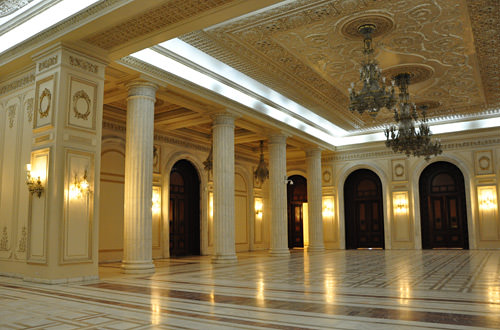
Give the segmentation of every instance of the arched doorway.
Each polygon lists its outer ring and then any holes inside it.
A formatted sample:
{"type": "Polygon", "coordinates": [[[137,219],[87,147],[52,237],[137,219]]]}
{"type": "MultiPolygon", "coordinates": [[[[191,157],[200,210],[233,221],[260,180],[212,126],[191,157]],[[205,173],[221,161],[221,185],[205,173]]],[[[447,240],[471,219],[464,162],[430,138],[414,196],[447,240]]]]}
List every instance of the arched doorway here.
{"type": "Polygon", "coordinates": [[[180,160],[174,164],[170,174],[170,181],[169,224],[170,256],[200,255],[200,181],[196,170],[192,164],[186,160],[180,160]]]}
{"type": "Polygon", "coordinates": [[[384,248],[384,230],[383,207],[382,185],[378,176],[372,171],[365,169],[361,169],[355,171],[349,175],[345,182],[344,187],[345,220],[346,240],[346,249],[371,248],[384,248]]]}
{"type": "Polygon", "coordinates": [[[420,176],[419,183],[420,202],[422,245],[423,249],[444,248],[459,248],[468,249],[468,234],[466,212],[466,204],[464,178],[462,172],[453,164],[446,162],[438,162],[428,165],[420,176]]]}
{"type": "Polygon", "coordinates": [[[303,203],[307,203],[307,180],[302,176],[298,175],[294,175],[287,178],[292,181],[287,186],[288,214],[288,248],[300,247],[304,247],[303,230],[303,218],[304,216],[303,203]]]}

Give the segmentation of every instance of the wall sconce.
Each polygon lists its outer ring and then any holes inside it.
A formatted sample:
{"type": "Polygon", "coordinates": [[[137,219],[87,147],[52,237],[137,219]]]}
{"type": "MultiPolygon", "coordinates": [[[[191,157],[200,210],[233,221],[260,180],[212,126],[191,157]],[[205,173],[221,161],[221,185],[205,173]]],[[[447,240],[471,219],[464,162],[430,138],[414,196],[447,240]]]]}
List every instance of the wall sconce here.
{"type": "Polygon", "coordinates": [[[77,199],[81,198],[85,195],[87,195],[90,191],[90,185],[87,179],[87,170],[84,171],[84,176],[80,179],[79,180],[76,173],[75,176],[74,183],[70,185],[69,195],[70,199],[77,199]]]}
{"type": "Polygon", "coordinates": [[[324,196],[323,201],[322,215],[324,219],[331,218],[334,216],[334,203],[333,198],[329,197],[325,197],[324,196]]]}
{"type": "Polygon", "coordinates": [[[393,204],[394,214],[399,215],[403,214],[407,214],[409,209],[409,204],[408,199],[407,192],[403,192],[399,193],[394,193],[393,198],[393,204]]]}
{"type": "Polygon", "coordinates": [[[31,164],[26,164],[26,181],[25,181],[29,191],[32,196],[35,192],[39,198],[40,198],[43,191],[44,191],[44,187],[42,184],[41,177],[38,175],[33,175],[32,176],[31,169],[31,164]],[[36,179],[35,180],[35,176],[38,178],[36,179]]]}
{"type": "Polygon", "coordinates": [[[490,186],[486,187],[480,187],[479,192],[479,203],[480,209],[484,211],[488,211],[493,210],[497,208],[497,204],[496,187],[494,186],[490,186]]]}
{"type": "Polygon", "coordinates": [[[153,187],[152,196],[152,213],[155,214],[159,214],[161,210],[161,197],[160,188],[158,187],[153,187]]]}
{"type": "Polygon", "coordinates": [[[263,203],[261,198],[255,198],[254,208],[255,208],[256,219],[261,220],[262,220],[263,216],[263,203]]]}

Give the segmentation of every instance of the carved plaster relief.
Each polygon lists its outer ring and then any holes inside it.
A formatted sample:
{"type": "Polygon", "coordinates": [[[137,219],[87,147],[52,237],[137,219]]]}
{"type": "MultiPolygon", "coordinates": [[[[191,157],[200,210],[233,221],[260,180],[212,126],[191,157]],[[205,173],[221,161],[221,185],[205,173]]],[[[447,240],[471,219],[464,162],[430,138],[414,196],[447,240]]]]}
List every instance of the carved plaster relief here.
{"type": "Polygon", "coordinates": [[[88,37],[84,40],[89,43],[104,49],[108,50],[130,41],[136,38],[163,28],[167,26],[232,2],[232,0],[207,0],[203,1],[189,0],[171,0],[164,4],[139,14],[124,22],[104,31],[101,31],[88,37]]]}
{"type": "Polygon", "coordinates": [[[490,150],[485,150],[481,151],[476,151],[475,154],[475,165],[476,175],[482,175],[493,174],[493,164],[492,151],[490,150]]]}
{"type": "Polygon", "coordinates": [[[16,117],[16,105],[12,105],[8,107],[8,112],[7,110],[9,122],[9,128],[13,128],[14,126],[15,121],[16,117]]]}
{"type": "Polygon", "coordinates": [[[1,234],[0,241],[0,251],[8,251],[9,249],[8,242],[9,244],[7,228],[8,227],[4,226],[1,234]]]}
{"type": "Polygon", "coordinates": [[[28,120],[28,122],[32,122],[33,118],[34,100],[33,98],[30,98],[26,100],[25,105],[26,112],[28,120]]]}
{"type": "Polygon", "coordinates": [[[3,0],[0,4],[0,17],[4,17],[9,15],[13,13],[33,1],[34,0],[3,0]]]}
{"type": "MultiPolygon", "coordinates": [[[[385,111],[374,120],[368,116],[356,117],[347,110],[348,101],[347,92],[350,83],[359,80],[359,63],[363,60],[361,36],[356,40],[353,26],[364,21],[376,23],[386,33],[374,37],[376,56],[387,75],[391,76],[402,70],[411,70],[414,76],[421,76],[409,87],[413,102],[432,105],[427,112],[428,117],[437,117],[476,114],[492,104],[492,93],[500,94],[498,74],[492,89],[483,89],[479,67],[474,44],[484,44],[497,53],[500,45],[490,43],[496,38],[486,35],[485,31],[495,31],[495,23],[500,11],[498,2],[476,1],[477,6],[463,0],[459,1],[388,1],[320,1],[311,1],[295,1],[221,24],[217,26],[183,36],[183,40],[198,48],[290,98],[313,109],[319,114],[348,130],[378,127],[392,118],[392,113],[385,111]],[[479,11],[478,15],[483,18],[481,28],[474,36],[467,27],[469,19],[469,8],[479,11]]],[[[498,70],[498,59],[490,56],[491,70],[498,70]]]]}
{"type": "Polygon", "coordinates": [[[97,85],[89,81],[70,76],[70,94],[67,119],[68,126],[76,127],[95,130],[95,122],[97,90],[97,85]]]}
{"type": "Polygon", "coordinates": [[[22,228],[21,235],[18,246],[18,252],[26,252],[27,242],[27,233],[26,226],[23,226],[22,228]]]}
{"type": "Polygon", "coordinates": [[[395,181],[406,181],[408,180],[407,171],[407,164],[406,166],[407,160],[405,159],[394,159],[396,160],[392,160],[392,180],[395,181]]]}
{"type": "Polygon", "coordinates": [[[36,85],[35,98],[36,96],[35,105],[34,128],[40,128],[52,124],[53,117],[54,111],[52,111],[54,106],[55,102],[53,95],[55,75],[50,76],[36,82],[36,85]]]}

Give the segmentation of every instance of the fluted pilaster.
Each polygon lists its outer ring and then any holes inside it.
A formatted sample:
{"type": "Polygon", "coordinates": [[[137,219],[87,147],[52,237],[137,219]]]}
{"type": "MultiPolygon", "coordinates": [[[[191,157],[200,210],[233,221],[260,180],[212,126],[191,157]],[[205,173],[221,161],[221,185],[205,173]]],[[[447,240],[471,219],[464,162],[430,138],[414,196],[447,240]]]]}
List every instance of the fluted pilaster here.
{"type": "Polygon", "coordinates": [[[324,249],[323,229],[322,216],[322,192],[321,169],[321,149],[317,148],[306,150],[307,181],[308,210],[309,222],[309,242],[308,251],[323,251],[324,249]]]}
{"type": "Polygon", "coordinates": [[[231,263],[237,261],[235,250],[235,196],[234,149],[234,116],[225,113],[214,115],[213,128],[213,177],[214,189],[213,202],[214,240],[215,255],[213,259],[214,263],[231,263]]]}
{"type": "Polygon", "coordinates": [[[126,273],[154,273],[154,265],[152,261],[152,188],[153,154],[154,110],[155,94],[158,86],[148,82],[139,81],[128,85],[126,136],[124,208],[124,254],[122,264],[122,270],[126,273]]]}
{"type": "Polygon", "coordinates": [[[276,256],[284,256],[289,255],[287,231],[287,207],[286,174],[286,136],[282,135],[274,135],[269,138],[269,177],[271,216],[270,254],[276,256]]]}

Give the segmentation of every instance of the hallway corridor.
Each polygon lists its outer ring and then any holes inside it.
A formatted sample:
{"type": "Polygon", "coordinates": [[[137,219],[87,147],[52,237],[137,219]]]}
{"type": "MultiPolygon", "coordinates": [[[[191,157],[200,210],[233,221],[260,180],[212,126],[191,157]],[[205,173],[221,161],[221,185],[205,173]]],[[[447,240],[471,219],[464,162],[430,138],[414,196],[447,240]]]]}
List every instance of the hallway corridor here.
{"type": "Polygon", "coordinates": [[[100,281],[59,285],[48,285],[28,283],[19,279],[0,277],[0,329],[259,329],[263,328],[280,329],[459,329],[500,328],[500,251],[476,250],[426,250],[422,251],[382,250],[332,250],[322,253],[310,254],[301,250],[292,250],[290,258],[272,258],[266,252],[238,253],[238,264],[230,265],[212,264],[209,256],[159,260],[155,262],[156,274],[149,276],[120,274],[120,263],[100,265],[100,281]]]}

